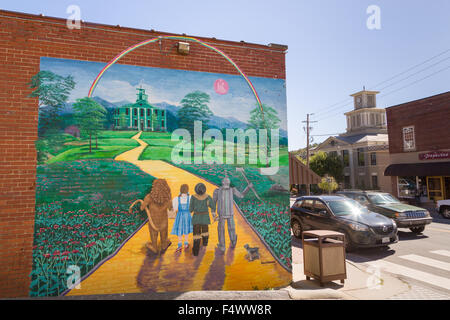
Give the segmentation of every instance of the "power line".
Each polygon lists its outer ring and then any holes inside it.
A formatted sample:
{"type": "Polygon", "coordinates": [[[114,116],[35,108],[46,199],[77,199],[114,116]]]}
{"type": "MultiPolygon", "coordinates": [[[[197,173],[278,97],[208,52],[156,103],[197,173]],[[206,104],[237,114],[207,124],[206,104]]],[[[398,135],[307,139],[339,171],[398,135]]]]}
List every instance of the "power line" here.
{"type": "Polygon", "coordinates": [[[415,81],[397,89],[387,93],[380,96],[380,98],[382,98],[393,93],[398,91],[415,84],[426,79],[431,77],[448,69],[450,69],[450,65],[433,73],[425,77],[415,81]]]}
{"type": "Polygon", "coordinates": [[[382,84],[390,81],[391,80],[395,79],[395,78],[404,74],[434,59],[445,54],[445,53],[450,52],[450,49],[448,49],[444,51],[414,66],[388,79],[376,84],[370,87],[377,87],[382,84]]]}
{"type": "MultiPolygon", "coordinates": [[[[419,82],[429,78],[448,69],[450,69],[450,65],[446,67],[437,71],[422,78],[412,82],[402,87],[396,89],[385,94],[380,95],[379,99],[380,98],[384,98],[386,96],[406,88],[411,86],[419,82]]],[[[331,117],[341,114],[341,112],[337,112],[339,113],[332,114],[324,117],[318,120],[318,121],[322,121],[331,117]]]]}
{"type": "Polygon", "coordinates": [[[441,60],[434,64],[433,64],[426,68],[420,70],[404,78],[403,78],[397,82],[395,82],[392,84],[386,86],[379,89],[377,90],[381,91],[398,83],[408,79],[422,72],[443,62],[450,59],[450,56],[446,58],[441,60]]]}
{"type": "MultiPolygon", "coordinates": [[[[450,52],[450,48],[424,61],[409,68],[404,71],[397,74],[372,86],[370,86],[370,88],[374,88],[379,86],[380,85],[390,81],[428,62],[433,60],[438,57],[450,52]]],[[[346,105],[351,102],[348,97],[346,100],[341,101],[322,109],[318,112],[315,114],[320,114],[334,110],[336,110],[346,106],[346,105]],[[333,108],[331,107],[338,106],[336,105],[342,105],[337,107],[333,108]],[[347,102],[343,105],[340,104],[344,103],[344,102],[347,102]]],[[[444,61],[449,59],[450,57],[440,60],[440,61],[409,76],[381,89],[380,90],[394,85],[411,77],[412,76],[424,71],[444,61]]]]}

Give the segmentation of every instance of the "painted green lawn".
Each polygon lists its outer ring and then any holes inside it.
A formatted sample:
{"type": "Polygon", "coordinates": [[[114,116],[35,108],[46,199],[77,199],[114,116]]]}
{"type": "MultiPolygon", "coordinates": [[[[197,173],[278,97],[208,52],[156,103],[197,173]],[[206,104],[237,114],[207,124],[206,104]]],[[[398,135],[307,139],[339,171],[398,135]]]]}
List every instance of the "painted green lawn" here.
{"type": "Polygon", "coordinates": [[[104,131],[99,134],[98,143],[98,148],[96,148],[95,139],[92,139],[91,153],[89,150],[89,138],[74,138],[69,141],[66,141],[58,153],[45,162],[49,164],[62,161],[70,161],[80,159],[111,159],[124,152],[139,146],[138,142],[130,138],[138,132],[134,131],[104,131]]]}
{"type": "MultiPolygon", "coordinates": [[[[147,147],[141,155],[139,160],[159,160],[172,161],[172,150],[174,146],[178,145],[181,141],[172,141],[170,133],[147,132],[143,132],[140,137],[140,139],[147,143],[147,147]]],[[[288,151],[287,147],[281,147],[279,153],[279,166],[284,166],[288,165],[288,151]]],[[[235,158],[234,162],[237,163],[237,145],[229,142],[225,141],[224,142],[222,162],[226,163],[226,155],[227,145],[229,149],[234,149],[235,158]]],[[[245,157],[245,164],[255,167],[263,167],[266,165],[258,161],[258,163],[250,165],[249,162],[249,148],[246,144],[245,157]]],[[[213,162],[214,158],[214,152],[204,152],[203,156],[203,161],[213,162]]],[[[192,153],[194,149],[192,142],[190,146],[192,153]]],[[[192,156],[188,161],[194,162],[194,157],[192,156]]],[[[208,141],[205,145],[206,147],[212,142],[208,141]]],[[[258,154],[258,150],[251,150],[257,154],[258,154]]]]}

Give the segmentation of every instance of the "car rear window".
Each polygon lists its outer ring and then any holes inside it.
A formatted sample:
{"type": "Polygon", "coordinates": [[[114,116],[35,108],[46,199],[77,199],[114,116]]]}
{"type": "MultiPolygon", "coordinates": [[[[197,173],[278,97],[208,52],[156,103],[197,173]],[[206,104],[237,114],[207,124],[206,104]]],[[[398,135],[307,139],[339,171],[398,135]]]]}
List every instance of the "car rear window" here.
{"type": "Polygon", "coordinates": [[[313,209],[313,204],[314,200],[307,199],[309,200],[304,200],[302,203],[302,208],[304,208],[304,209],[312,211],[313,209]]]}

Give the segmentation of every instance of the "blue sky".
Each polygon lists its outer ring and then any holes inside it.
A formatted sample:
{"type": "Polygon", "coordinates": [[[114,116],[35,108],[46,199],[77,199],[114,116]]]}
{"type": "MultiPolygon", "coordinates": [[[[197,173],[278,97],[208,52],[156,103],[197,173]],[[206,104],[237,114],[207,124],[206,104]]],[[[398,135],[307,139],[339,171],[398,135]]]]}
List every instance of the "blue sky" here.
{"type": "MultiPolygon", "coordinates": [[[[94,91],[93,96],[98,96],[110,102],[121,102],[125,100],[131,102],[136,100],[137,86],[146,89],[150,103],[166,102],[177,106],[186,94],[198,90],[205,92],[210,96],[209,106],[213,114],[224,117],[233,117],[242,121],[248,121],[251,110],[257,107],[256,100],[246,81],[241,76],[224,74],[199,72],[169,69],[134,66],[115,64],[103,75],[94,91]],[[214,91],[214,83],[218,78],[228,82],[229,89],[226,94],[219,94],[214,91]]],[[[48,70],[63,76],[73,75],[76,85],[67,102],[73,102],[77,99],[87,96],[90,87],[97,75],[106,64],[102,63],[41,57],[41,70],[48,70]]],[[[254,77],[249,77],[263,102],[276,109],[281,122],[280,127],[286,131],[287,127],[285,80],[254,77]]]]}
{"type": "MultiPolygon", "coordinates": [[[[322,121],[314,124],[313,134],[318,135],[345,132],[345,118],[342,114],[351,109],[349,94],[361,90],[364,84],[369,90],[391,85],[379,94],[378,107],[386,107],[448,91],[450,90],[450,68],[439,72],[450,65],[450,51],[379,86],[375,85],[449,49],[450,45],[450,0],[421,1],[413,0],[348,0],[272,1],[255,0],[239,1],[232,0],[222,1],[188,0],[146,1],[106,1],[42,0],[33,2],[24,0],[0,1],[0,5],[2,9],[61,17],[67,17],[66,8],[72,4],[80,5],[82,18],[87,21],[201,36],[238,41],[243,40],[260,44],[276,43],[287,44],[289,48],[286,58],[287,74],[286,78],[289,140],[289,149],[295,149],[306,145],[302,122],[306,117],[306,113],[316,113],[313,119],[322,121]],[[369,30],[366,26],[367,15],[366,10],[369,5],[378,5],[381,10],[381,30],[369,30]],[[343,103],[330,107],[341,100],[343,103]],[[429,76],[422,81],[415,82],[429,76]]],[[[314,141],[319,142],[327,137],[316,136],[314,141]]]]}

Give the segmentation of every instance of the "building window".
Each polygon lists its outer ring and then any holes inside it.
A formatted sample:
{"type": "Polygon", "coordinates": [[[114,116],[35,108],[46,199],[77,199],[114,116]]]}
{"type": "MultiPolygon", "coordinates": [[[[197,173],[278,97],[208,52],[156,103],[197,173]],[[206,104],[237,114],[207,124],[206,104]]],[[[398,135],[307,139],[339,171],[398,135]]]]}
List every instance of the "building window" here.
{"type": "Polygon", "coordinates": [[[349,151],[347,150],[342,150],[342,155],[343,163],[344,167],[348,167],[349,165],[349,151]]]}
{"type": "Polygon", "coordinates": [[[126,115],[129,115],[129,109],[128,108],[124,109],[126,110],[126,115]]]}
{"type": "Polygon", "coordinates": [[[163,116],[164,118],[164,113],[165,113],[163,109],[161,112],[162,117],[163,116]]]}
{"type": "Polygon", "coordinates": [[[368,107],[375,107],[375,102],[374,95],[369,95],[367,96],[368,102],[368,107]]]}
{"type": "Polygon", "coordinates": [[[331,151],[330,153],[329,151],[329,156],[333,157],[337,157],[337,151],[331,151]]]}
{"type": "Polygon", "coordinates": [[[144,117],[144,109],[141,108],[140,111],[140,116],[143,117],[144,117]]]}
{"type": "Polygon", "coordinates": [[[403,137],[403,143],[404,151],[412,151],[416,149],[415,142],[415,137],[414,126],[409,126],[411,127],[405,127],[402,129],[403,137]]]}
{"type": "Polygon", "coordinates": [[[147,116],[150,116],[151,109],[147,109],[147,116]]]}
{"type": "Polygon", "coordinates": [[[357,151],[358,162],[358,166],[365,166],[365,160],[364,149],[362,148],[358,148],[357,151]]]}
{"type": "Polygon", "coordinates": [[[375,175],[374,174],[371,178],[372,182],[372,188],[374,189],[378,189],[378,177],[375,175]]]}
{"type": "Polygon", "coordinates": [[[137,108],[136,108],[132,111],[134,111],[134,116],[137,116],[137,108]]]}
{"type": "Polygon", "coordinates": [[[357,127],[360,127],[361,125],[361,116],[362,115],[358,114],[356,120],[357,118],[357,127]]]}
{"type": "Polygon", "coordinates": [[[412,176],[407,176],[409,177],[398,177],[397,183],[398,187],[398,196],[400,197],[407,198],[411,198],[415,196],[416,194],[417,187],[416,182],[416,177],[412,176]]]}
{"type": "Polygon", "coordinates": [[[155,109],[155,114],[157,117],[158,114],[158,110],[155,109]]]}
{"type": "Polygon", "coordinates": [[[371,166],[376,166],[377,164],[376,153],[374,152],[375,153],[370,153],[370,156],[371,166]]]}
{"type": "Polygon", "coordinates": [[[349,189],[351,188],[350,177],[351,176],[344,176],[344,188],[349,189]]]}

